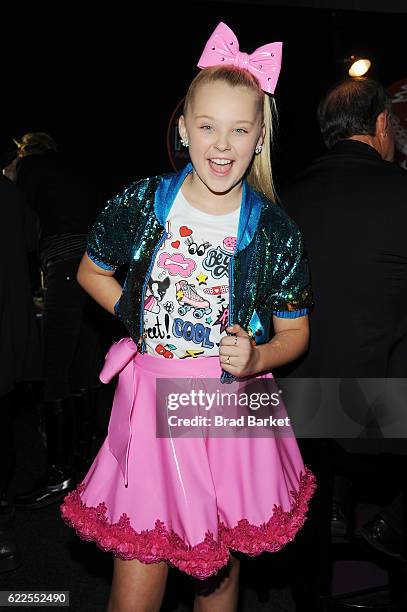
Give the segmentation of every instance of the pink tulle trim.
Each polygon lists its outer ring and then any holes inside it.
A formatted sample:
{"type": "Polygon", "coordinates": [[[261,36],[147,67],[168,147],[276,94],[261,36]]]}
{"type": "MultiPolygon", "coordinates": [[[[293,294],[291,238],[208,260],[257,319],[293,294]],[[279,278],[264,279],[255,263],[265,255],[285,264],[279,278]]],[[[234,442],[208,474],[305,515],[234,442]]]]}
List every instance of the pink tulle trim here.
{"type": "Polygon", "coordinates": [[[131,527],[129,518],[124,512],[116,524],[108,523],[106,504],[101,502],[97,507],[88,507],[81,501],[81,493],[85,487],[84,483],[68,494],[61,507],[62,517],[67,524],[75,529],[78,535],[84,540],[93,541],[104,551],[112,551],[115,556],[127,560],[137,559],[145,563],[153,563],[164,561],[195,578],[206,579],[229,562],[229,549],[253,556],[266,552],[276,552],[293,539],[305,521],[308,508],[308,503],[316,488],[315,477],[309,469],[305,467],[305,473],[301,474],[299,490],[290,492],[293,498],[293,505],[290,512],[286,512],[276,505],[268,522],[258,526],[250,524],[247,519],[241,519],[234,528],[229,528],[219,521],[219,542],[215,541],[212,533],[207,532],[203,541],[192,547],[188,545],[173,531],[169,531],[161,520],[156,520],[154,529],[137,532],[131,527]]]}

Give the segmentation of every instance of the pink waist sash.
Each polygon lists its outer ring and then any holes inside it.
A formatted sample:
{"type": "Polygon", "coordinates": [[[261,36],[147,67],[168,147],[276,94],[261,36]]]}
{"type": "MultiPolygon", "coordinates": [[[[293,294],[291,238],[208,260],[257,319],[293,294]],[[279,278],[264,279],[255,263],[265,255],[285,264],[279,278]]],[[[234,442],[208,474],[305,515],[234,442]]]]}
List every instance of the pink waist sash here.
{"type": "Polygon", "coordinates": [[[131,426],[131,420],[136,398],[137,381],[140,374],[140,367],[155,377],[169,378],[182,377],[220,377],[221,369],[218,356],[193,358],[188,360],[174,359],[166,359],[146,354],[137,353],[137,346],[131,338],[124,338],[112,345],[106,356],[104,366],[99,376],[100,380],[106,384],[111,381],[114,376],[119,375],[114,397],[108,429],[108,439],[109,449],[118,462],[124,477],[125,486],[128,486],[128,460],[132,435],[131,426]]]}

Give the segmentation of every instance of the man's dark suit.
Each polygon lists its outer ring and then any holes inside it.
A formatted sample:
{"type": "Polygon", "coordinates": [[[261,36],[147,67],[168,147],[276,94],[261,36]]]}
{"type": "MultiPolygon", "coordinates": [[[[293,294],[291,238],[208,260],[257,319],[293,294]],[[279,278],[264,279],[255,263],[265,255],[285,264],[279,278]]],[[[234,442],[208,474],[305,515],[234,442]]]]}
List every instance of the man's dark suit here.
{"type": "MultiPolygon", "coordinates": [[[[305,377],[384,377],[393,375],[392,353],[397,344],[407,333],[407,173],[394,164],[384,161],[373,147],[355,140],[344,140],[337,143],[329,154],[314,161],[298,178],[295,183],[284,196],[283,205],[302,231],[308,252],[315,300],[315,307],[311,319],[311,339],[309,351],[299,363],[295,364],[295,375],[305,377]]],[[[395,363],[394,367],[400,376],[400,363],[395,363]]],[[[407,376],[407,354],[404,375],[407,376]]]]}
{"type": "MultiPolygon", "coordinates": [[[[298,225],[303,235],[309,258],[315,306],[310,318],[310,349],[301,359],[282,370],[280,374],[303,378],[332,378],[351,379],[364,378],[407,377],[407,173],[396,165],[383,160],[373,147],[356,140],[344,140],[337,143],[328,154],[316,160],[297,178],[283,196],[283,206],[298,225]]],[[[297,541],[297,566],[294,562],[294,592],[300,602],[306,593],[326,592],[329,579],[329,549],[333,478],[332,461],[335,452],[353,468],[356,464],[356,456],[347,454],[331,439],[299,439],[305,461],[316,474],[319,488],[311,504],[310,517],[297,541]]],[[[355,402],[357,381],[346,380],[346,384],[355,402]]]]}

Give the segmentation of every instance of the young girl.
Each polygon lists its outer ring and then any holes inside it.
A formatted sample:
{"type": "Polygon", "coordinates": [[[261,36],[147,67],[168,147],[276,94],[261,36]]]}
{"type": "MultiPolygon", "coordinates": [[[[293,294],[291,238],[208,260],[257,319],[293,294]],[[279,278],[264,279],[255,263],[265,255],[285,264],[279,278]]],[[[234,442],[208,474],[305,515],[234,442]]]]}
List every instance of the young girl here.
{"type": "Polygon", "coordinates": [[[278,550],[293,539],[304,522],[309,500],[315,488],[314,476],[303,464],[294,435],[267,437],[220,437],[156,436],[156,379],[182,380],[187,393],[198,379],[216,379],[221,390],[228,390],[227,382],[272,379],[271,370],[296,358],[306,350],[308,339],[308,310],[311,301],[307,265],[298,228],[275,203],[270,163],[272,119],[268,93],[273,93],[278,76],[281,53],[281,43],[263,46],[250,56],[240,52],[233,32],[221,22],[209,40],[198,65],[203,69],[190,84],[179,129],[183,144],[189,147],[191,162],[179,173],[136,181],[109,202],[94,225],[78,274],[79,283],[105,308],[118,316],[131,335],[112,346],[100,377],[105,382],[120,373],[107,438],[82,484],[65,498],[61,515],[83,537],[114,553],[114,575],[108,611],[160,610],[169,564],[199,579],[194,611],[236,610],[239,561],[230,550],[254,555],[278,550]],[[130,266],[123,289],[113,276],[116,269],[127,262],[130,266]]]}

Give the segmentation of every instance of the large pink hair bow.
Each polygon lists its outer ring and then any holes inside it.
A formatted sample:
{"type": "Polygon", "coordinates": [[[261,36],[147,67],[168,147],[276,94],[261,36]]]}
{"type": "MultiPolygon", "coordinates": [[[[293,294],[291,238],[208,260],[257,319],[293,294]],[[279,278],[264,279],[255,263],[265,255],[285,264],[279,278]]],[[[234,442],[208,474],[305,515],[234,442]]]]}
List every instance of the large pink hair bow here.
{"type": "Polygon", "coordinates": [[[249,70],[259,80],[261,87],[265,92],[273,94],[277,83],[281,67],[282,49],[282,42],[276,42],[268,44],[258,48],[251,54],[244,53],[239,51],[239,43],[233,31],[224,23],[220,22],[207,42],[203,52],[198,62],[198,67],[203,68],[211,66],[220,65],[223,63],[232,65],[249,70]]]}

